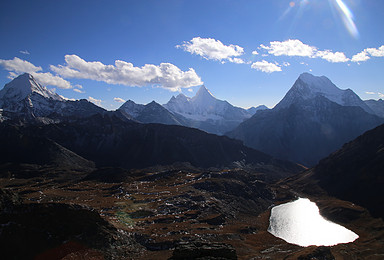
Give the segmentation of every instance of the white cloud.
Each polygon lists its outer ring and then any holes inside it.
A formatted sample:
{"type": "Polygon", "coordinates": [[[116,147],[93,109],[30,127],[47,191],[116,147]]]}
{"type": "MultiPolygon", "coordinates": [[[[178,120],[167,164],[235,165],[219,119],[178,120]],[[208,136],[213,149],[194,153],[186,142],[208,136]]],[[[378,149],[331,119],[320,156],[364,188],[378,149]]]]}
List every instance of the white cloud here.
{"type": "Polygon", "coordinates": [[[377,92],[371,92],[367,91],[366,93],[365,91],[365,94],[372,95],[378,95],[380,99],[381,98],[384,98],[384,94],[380,92],[376,93],[377,92]]]}
{"type": "MultiPolygon", "coordinates": [[[[270,54],[277,56],[297,56],[313,58],[321,58],[328,61],[333,63],[340,62],[345,62],[349,61],[349,57],[348,59],[343,52],[333,52],[330,50],[325,50],[321,51],[316,48],[318,47],[311,46],[303,43],[299,40],[295,39],[290,39],[282,42],[276,41],[270,42],[270,46],[266,46],[262,44],[260,46],[261,49],[265,49],[270,54]]],[[[302,62],[301,64],[306,64],[302,62]]]]}
{"type": "Polygon", "coordinates": [[[72,101],[76,101],[76,99],[73,99],[72,97],[72,99],[64,97],[63,95],[58,95],[65,100],[72,101]]]}
{"type": "Polygon", "coordinates": [[[89,101],[99,106],[101,106],[102,100],[94,98],[90,96],[88,97],[88,101],[89,101]]]}
{"type": "Polygon", "coordinates": [[[269,73],[280,71],[282,71],[280,67],[278,65],[271,63],[268,62],[264,60],[262,61],[256,62],[251,65],[251,68],[264,72],[269,73]]]}
{"type": "Polygon", "coordinates": [[[106,65],[98,61],[88,62],[75,55],[66,55],[65,57],[66,65],[50,66],[51,70],[66,78],[75,78],[88,79],[105,82],[109,84],[119,84],[129,86],[135,86],[158,85],[166,89],[173,91],[179,91],[183,88],[188,88],[194,86],[202,85],[203,83],[200,78],[192,68],[187,71],[182,71],[175,65],[168,63],[162,63],[158,66],[150,64],[146,64],[142,67],[134,67],[132,63],[124,62],[126,61],[116,60],[114,65],[106,65]]]}
{"type": "Polygon", "coordinates": [[[29,73],[33,75],[37,79],[39,83],[45,86],[49,85],[52,86],[56,86],[63,89],[68,89],[72,88],[71,83],[58,76],[53,75],[49,72],[39,72],[43,70],[40,66],[36,66],[29,62],[16,57],[14,59],[10,60],[6,60],[0,59],[0,64],[5,69],[9,71],[9,78],[13,79],[17,76],[22,73],[29,73]]]}
{"type": "Polygon", "coordinates": [[[65,89],[69,89],[73,88],[69,82],[58,76],[53,75],[49,72],[45,72],[47,73],[31,73],[38,81],[40,83],[45,86],[57,86],[58,88],[65,89]]]}
{"type": "Polygon", "coordinates": [[[79,84],[77,84],[73,87],[80,89],[83,89],[83,86],[79,84]]]}
{"type": "Polygon", "coordinates": [[[355,62],[361,62],[369,60],[372,57],[384,57],[384,45],[380,46],[382,47],[376,48],[367,48],[352,57],[352,61],[355,62]]]}
{"type": "Polygon", "coordinates": [[[259,46],[263,49],[267,50],[269,54],[271,54],[275,56],[296,56],[313,57],[317,50],[317,48],[312,46],[307,45],[296,39],[297,40],[295,40],[290,39],[283,42],[276,41],[270,42],[270,46],[266,46],[262,44],[259,46]]]}
{"type": "Polygon", "coordinates": [[[228,58],[228,61],[233,62],[231,63],[243,64],[246,62],[240,58],[235,58],[237,57],[233,58],[228,58]]]}
{"type": "Polygon", "coordinates": [[[74,89],[72,90],[78,93],[81,93],[82,94],[86,92],[81,90],[82,89],[75,89],[77,88],[74,89]]]}
{"type": "Polygon", "coordinates": [[[29,62],[16,57],[13,58],[15,59],[10,60],[6,60],[0,59],[0,65],[6,69],[6,70],[18,73],[30,73],[35,72],[42,71],[42,68],[40,66],[38,67],[29,62]]]}
{"type": "Polygon", "coordinates": [[[211,59],[220,61],[227,60],[231,62],[239,63],[238,60],[234,60],[234,57],[240,56],[244,54],[244,50],[241,46],[230,44],[232,45],[224,45],[221,41],[210,38],[205,38],[195,37],[189,42],[185,42],[181,45],[177,45],[176,48],[181,48],[185,51],[201,56],[207,60],[211,59]]]}
{"type": "Polygon", "coordinates": [[[254,55],[258,55],[259,54],[256,50],[251,53],[254,55]]]}
{"type": "Polygon", "coordinates": [[[283,66],[285,66],[286,67],[292,65],[288,62],[283,62],[283,66]]]}
{"type": "Polygon", "coordinates": [[[19,52],[25,55],[30,55],[30,53],[26,50],[23,50],[19,51],[19,52]]]}
{"type": "Polygon", "coordinates": [[[343,52],[333,52],[329,50],[324,50],[326,51],[318,51],[316,54],[316,56],[333,63],[345,62],[349,61],[349,57],[348,59],[343,52]]]}
{"type": "Polygon", "coordinates": [[[382,46],[376,49],[377,48],[368,48],[363,51],[365,51],[371,55],[373,57],[384,57],[384,45],[382,45],[382,46]]]}
{"type": "Polygon", "coordinates": [[[114,100],[115,101],[119,103],[123,103],[126,101],[124,99],[117,97],[115,97],[114,100]]]}
{"type": "Polygon", "coordinates": [[[363,51],[353,56],[351,60],[353,62],[360,62],[369,60],[370,58],[367,53],[368,52],[363,51]]]}
{"type": "Polygon", "coordinates": [[[188,89],[189,92],[193,92],[193,89],[189,88],[191,89],[188,89]]]}

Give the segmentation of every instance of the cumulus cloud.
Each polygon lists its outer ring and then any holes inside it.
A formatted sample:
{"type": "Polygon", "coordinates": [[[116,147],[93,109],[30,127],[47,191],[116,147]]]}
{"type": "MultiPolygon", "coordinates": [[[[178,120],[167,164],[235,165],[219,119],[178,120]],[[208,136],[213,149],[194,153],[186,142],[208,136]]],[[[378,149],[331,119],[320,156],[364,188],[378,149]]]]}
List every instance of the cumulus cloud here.
{"type": "Polygon", "coordinates": [[[26,55],[30,55],[30,53],[26,50],[22,50],[18,52],[21,52],[19,53],[26,55]]]}
{"type": "Polygon", "coordinates": [[[60,77],[52,74],[49,72],[41,72],[42,68],[33,64],[29,62],[16,57],[11,60],[6,60],[0,59],[0,65],[5,69],[9,71],[9,78],[12,79],[16,77],[22,73],[29,73],[35,77],[39,82],[41,84],[45,86],[49,85],[50,86],[55,86],[64,89],[68,89],[72,88],[71,84],[67,81],[60,77]]]}
{"type": "Polygon", "coordinates": [[[270,46],[266,46],[262,44],[259,46],[263,49],[267,50],[269,54],[271,54],[275,56],[298,56],[311,57],[315,54],[317,50],[316,47],[310,46],[301,42],[301,41],[296,39],[294,40],[290,39],[282,42],[276,41],[270,42],[270,46]]]}
{"type": "Polygon", "coordinates": [[[324,50],[326,51],[317,51],[316,56],[333,63],[345,62],[349,61],[349,57],[348,59],[343,52],[333,52],[329,50],[324,50]]]}
{"type": "Polygon", "coordinates": [[[88,97],[88,101],[89,101],[99,106],[101,106],[102,100],[94,98],[90,96],[88,97]]]}
{"type": "Polygon", "coordinates": [[[351,60],[353,62],[361,62],[369,60],[371,58],[368,55],[368,53],[364,51],[361,52],[353,56],[351,60]]]}
{"type": "Polygon", "coordinates": [[[254,55],[258,55],[259,54],[256,50],[251,53],[254,55]]]}
{"type": "Polygon", "coordinates": [[[183,88],[188,88],[194,86],[202,85],[203,83],[192,67],[187,71],[182,71],[175,65],[168,63],[162,63],[158,66],[150,64],[146,64],[142,67],[134,67],[132,63],[119,60],[116,60],[114,65],[106,65],[98,61],[89,62],[82,59],[76,55],[66,55],[65,57],[66,65],[50,66],[51,70],[65,78],[71,78],[88,79],[105,82],[109,84],[117,84],[129,86],[136,86],[157,85],[172,91],[179,91],[183,88]]]}
{"type": "Polygon", "coordinates": [[[53,75],[49,72],[45,72],[47,73],[31,73],[42,85],[47,86],[57,86],[58,88],[65,89],[69,89],[73,88],[71,84],[67,81],[60,77],[55,75],[53,75]]]}
{"type": "Polygon", "coordinates": [[[124,99],[117,97],[116,98],[115,96],[114,101],[119,103],[123,103],[126,101],[124,99]]]}
{"type": "Polygon", "coordinates": [[[0,59],[0,65],[5,69],[12,72],[21,73],[31,73],[35,72],[42,71],[42,68],[40,66],[36,66],[29,62],[16,57],[13,58],[15,59],[10,60],[6,60],[0,59]]]}
{"type": "Polygon", "coordinates": [[[365,51],[371,55],[373,57],[384,57],[384,45],[382,45],[382,46],[376,49],[377,48],[368,48],[363,51],[365,51]]]}
{"type": "Polygon", "coordinates": [[[321,58],[329,62],[335,63],[342,62],[346,62],[351,59],[347,58],[343,52],[333,52],[330,50],[325,50],[321,51],[316,47],[305,44],[299,40],[295,39],[290,39],[282,42],[276,41],[270,42],[270,45],[268,46],[261,44],[259,48],[262,49],[267,50],[268,53],[277,56],[297,56],[313,58],[321,58]]]}
{"type": "Polygon", "coordinates": [[[361,62],[369,60],[372,57],[384,57],[384,45],[380,46],[382,47],[376,48],[367,48],[353,56],[351,60],[354,62],[361,62]]]}
{"type": "Polygon", "coordinates": [[[280,69],[282,68],[277,65],[273,63],[270,63],[264,60],[263,61],[259,62],[261,61],[256,62],[251,65],[251,68],[267,73],[277,72],[278,71],[283,71],[280,69]]]}
{"type": "Polygon", "coordinates": [[[238,62],[241,60],[234,57],[240,56],[244,54],[244,50],[241,46],[230,44],[232,45],[224,45],[221,41],[210,38],[206,38],[194,37],[190,42],[185,42],[181,45],[177,45],[176,48],[181,48],[185,51],[198,55],[208,60],[216,60],[220,61],[227,60],[230,62],[241,63],[245,62],[238,62]]]}

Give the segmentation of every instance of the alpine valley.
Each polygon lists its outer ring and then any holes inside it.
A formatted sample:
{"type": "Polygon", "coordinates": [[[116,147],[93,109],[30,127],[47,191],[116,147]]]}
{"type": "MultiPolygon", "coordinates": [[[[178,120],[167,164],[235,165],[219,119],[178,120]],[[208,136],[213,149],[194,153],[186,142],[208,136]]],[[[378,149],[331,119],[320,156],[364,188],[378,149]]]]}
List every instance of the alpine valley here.
{"type": "Polygon", "coordinates": [[[244,109],[215,98],[205,86],[201,86],[194,98],[179,94],[163,105],[154,102],[144,105],[129,100],[115,111],[108,111],[86,100],[67,100],[41,85],[29,74],[20,75],[4,86],[0,93],[0,236],[1,259],[384,259],[384,216],[382,195],[383,177],[383,102],[374,100],[363,101],[351,90],[341,90],[327,78],[304,73],[300,75],[283,99],[272,109],[262,106],[244,109]],[[303,247],[288,243],[267,232],[272,207],[298,198],[305,197],[317,203],[323,216],[355,232],[360,237],[352,243],[334,245],[330,247],[316,246],[303,247]]]}

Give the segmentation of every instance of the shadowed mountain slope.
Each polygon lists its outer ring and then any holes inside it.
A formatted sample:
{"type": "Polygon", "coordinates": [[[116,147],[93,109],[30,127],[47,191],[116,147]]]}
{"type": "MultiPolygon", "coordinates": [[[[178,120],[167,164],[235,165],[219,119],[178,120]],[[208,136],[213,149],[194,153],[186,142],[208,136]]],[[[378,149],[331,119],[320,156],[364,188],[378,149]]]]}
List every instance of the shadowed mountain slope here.
{"type": "Polygon", "coordinates": [[[128,168],[140,168],[155,165],[165,165],[177,162],[188,162],[197,167],[227,166],[237,162],[245,164],[269,164],[291,171],[297,172],[302,168],[293,163],[276,160],[270,156],[250,148],[243,146],[241,142],[225,137],[218,136],[195,129],[178,126],[171,126],[159,124],[141,124],[127,120],[115,113],[108,113],[93,116],[89,118],[71,122],[38,126],[27,126],[23,128],[23,133],[34,133],[48,138],[89,160],[95,161],[97,166],[110,166],[128,168]]]}
{"type": "Polygon", "coordinates": [[[345,143],[355,138],[366,131],[384,123],[383,119],[366,111],[367,107],[352,91],[343,91],[339,89],[324,77],[315,77],[304,74],[300,76],[286,96],[274,109],[258,112],[251,118],[243,122],[234,130],[228,133],[228,136],[244,141],[245,145],[270,154],[275,157],[300,163],[309,166],[315,165],[318,161],[339,148],[345,143]],[[313,85],[317,83],[322,84],[324,80],[331,91],[321,85],[313,85]],[[328,90],[322,92],[322,88],[328,90]]]}

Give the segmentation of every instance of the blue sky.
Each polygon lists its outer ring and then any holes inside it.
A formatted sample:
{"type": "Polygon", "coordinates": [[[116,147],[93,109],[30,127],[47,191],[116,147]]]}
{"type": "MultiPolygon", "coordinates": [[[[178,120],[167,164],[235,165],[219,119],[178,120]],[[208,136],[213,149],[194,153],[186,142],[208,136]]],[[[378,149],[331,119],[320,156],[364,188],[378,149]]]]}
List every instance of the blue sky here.
{"type": "Polygon", "coordinates": [[[272,107],[281,99],[302,72],[328,76],[341,89],[351,88],[364,99],[384,97],[384,35],[381,28],[384,23],[384,0],[264,0],[191,0],[61,1],[12,1],[0,2],[0,86],[4,86],[13,77],[24,72],[31,72],[45,85],[69,99],[88,99],[108,109],[117,109],[123,100],[131,99],[137,103],[148,103],[153,100],[162,104],[180,92],[192,97],[202,83],[217,97],[243,108],[263,104],[272,107]]]}

